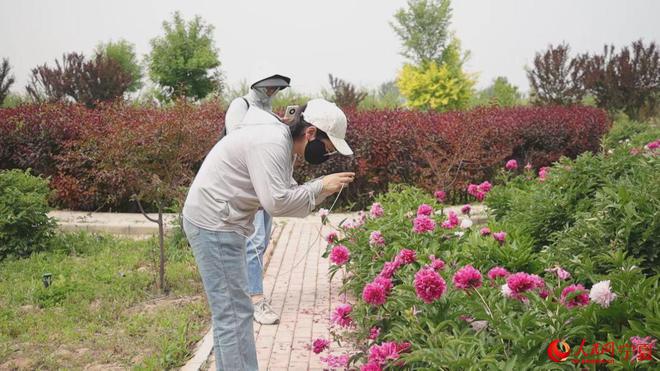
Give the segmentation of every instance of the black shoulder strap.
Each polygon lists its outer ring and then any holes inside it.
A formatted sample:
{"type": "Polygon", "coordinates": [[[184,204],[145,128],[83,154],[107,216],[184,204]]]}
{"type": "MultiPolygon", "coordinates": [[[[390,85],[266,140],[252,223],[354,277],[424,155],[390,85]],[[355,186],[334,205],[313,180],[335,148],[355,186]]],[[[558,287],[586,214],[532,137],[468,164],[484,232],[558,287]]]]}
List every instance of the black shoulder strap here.
{"type": "MultiPolygon", "coordinates": [[[[241,98],[246,104],[248,109],[250,108],[250,104],[248,100],[246,98],[242,97],[241,98]]],[[[227,135],[227,132],[226,127],[225,125],[221,134],[221,138],[227,135]]]]}

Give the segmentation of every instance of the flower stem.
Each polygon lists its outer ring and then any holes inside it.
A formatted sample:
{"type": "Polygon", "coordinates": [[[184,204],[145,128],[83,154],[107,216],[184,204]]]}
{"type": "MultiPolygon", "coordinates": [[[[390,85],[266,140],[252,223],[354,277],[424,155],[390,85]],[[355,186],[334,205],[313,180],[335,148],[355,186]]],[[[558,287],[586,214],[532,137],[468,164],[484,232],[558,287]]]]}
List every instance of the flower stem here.
{"type": "MultiPolygon", "coordinates": [[[[494,323],[494,318],[493,313],[492,311],[483,297],[475,287],[474,289],[475,293],[478,295],[484,305],[486,312],[490,317],[491,318],[491,322],[494,323]]],[[[505,342],[501,336],[498,336],[503,345],[503,349],[505,356],[505,357],[509,358],[507,351],[505,342]]]]}

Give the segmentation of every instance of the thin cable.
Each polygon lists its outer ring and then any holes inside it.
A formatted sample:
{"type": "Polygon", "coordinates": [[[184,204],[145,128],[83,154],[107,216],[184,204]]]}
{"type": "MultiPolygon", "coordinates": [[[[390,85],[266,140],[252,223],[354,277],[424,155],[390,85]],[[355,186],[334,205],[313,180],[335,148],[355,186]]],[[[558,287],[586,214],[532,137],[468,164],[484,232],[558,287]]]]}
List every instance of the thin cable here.
{"type": "MultiPolygon", "coordinates": [[[[286,274],[291,273],[300,263],[304,261],[309,253],[321,236],[323,225],[320,226],[322,227],[318,229],[318,233],[316,237],[312,243],[308,246],[305,252],[298,262],[295,263],[288,272],[284,273],[286,274]]],[[[330,213],[333,209],[344,188],[345,184],[342,184],[342,186],[335,199],[328,212],[330,213]]]]}
{"type": "MultiPolygon", "coordinates": [[[[311,249],[315,244],[321,236],[323,225],[318,229],[318,233],[315,239],[307,248],[305,253],[301,259],[296,263],[292,267],[289,271],[284,274],[290,273],[304,260],[305,260],[311,249]]],[[[256,244],[252,244],[254,253],[258,260],[260,265],[263,270],[263,263],[260,257],[257,249],[256,244]]],[[[343,183],[342,186],[329,210],[330,213],[333,209],[345,186],[343,183]]],[[[249,237],[246,236],[241,233],[237,232],[242,236],[246,238],[246,244],[252,240],[256,233],[253,234],[253,236],[249,237]]]]}

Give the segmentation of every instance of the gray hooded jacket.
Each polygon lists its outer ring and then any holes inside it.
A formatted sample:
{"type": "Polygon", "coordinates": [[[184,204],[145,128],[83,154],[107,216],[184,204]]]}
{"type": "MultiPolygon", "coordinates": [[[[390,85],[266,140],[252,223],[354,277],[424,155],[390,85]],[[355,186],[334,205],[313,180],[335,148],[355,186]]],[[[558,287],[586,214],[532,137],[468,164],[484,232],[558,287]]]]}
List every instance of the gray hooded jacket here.
{"type": "Polygon", "coordinates": [[[272,216],[305,217],[325,198],[321,194],[323,186],[321,178],[313,180],[299,186],[292,177],[294,161],[293,150],[293,140],[288,126],[282,123],[270,113],[252,106],[244,118],[246,123],[235,128],[234,132],[217,143],[206,157],[190,188],[183,209],[183,216],[194,225],[205,229],[217,231],[235,231],[248,236],[253,233],[253,217],[260,205],[272,216]]]}

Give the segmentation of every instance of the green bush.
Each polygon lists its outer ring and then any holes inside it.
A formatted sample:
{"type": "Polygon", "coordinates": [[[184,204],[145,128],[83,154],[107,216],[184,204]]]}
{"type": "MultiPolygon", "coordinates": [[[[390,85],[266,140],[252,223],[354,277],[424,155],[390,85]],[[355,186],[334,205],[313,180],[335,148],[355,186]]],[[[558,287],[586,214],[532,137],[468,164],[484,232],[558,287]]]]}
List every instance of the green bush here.
{"type": "Polygon", "coordinates": [[[660,187],[658,150],[647,149],[643,146],[660,136],[656,126],[620,120],[604,140],[605,152],[600,154],[583,154],[575,160],[562,159],[549,170],[549,174],[544,181],[528,175],[516,177],[504,186],[494,188],[487,200],[487,204],[498,221],[510,228],[520,231],[530,237],[536,251],[543,250],[549,260],[556,263],[570,261],[575,270],[583,270],[585,275],[592,273],[602,273],[608,268],[603,265],[586,268],[597,263],[588,258],[619,250],[639,259],[646,274],[659,273],[660,219],[660,187]],[[577,256],[587,256],[586,260],[573,259],[577,256]]]}
{"type": "Polygon", "coordinates": [[[630,119],[625,114],[621,113],[615,117],[614,123],[610,131],[603,138],[602,142],[604,150],[612,150],[617,147],[624,146],[642,146],[656,139],[660,138],[660,120],[656,119],[655,121],[645,122],[638,122],[630,119]]]}
{"type": "Polygon", "coordinates": [[[28,171],[16,170],[0,171],[0,260],[9,257],[23,257],[28,256],[33,252],[45,250],[48,246],[49,241],[54,234],[55,222],[47,214],[49,210],[47,200],[49,192],[48,181],[42,178],[31,176],[28,171]]]}

